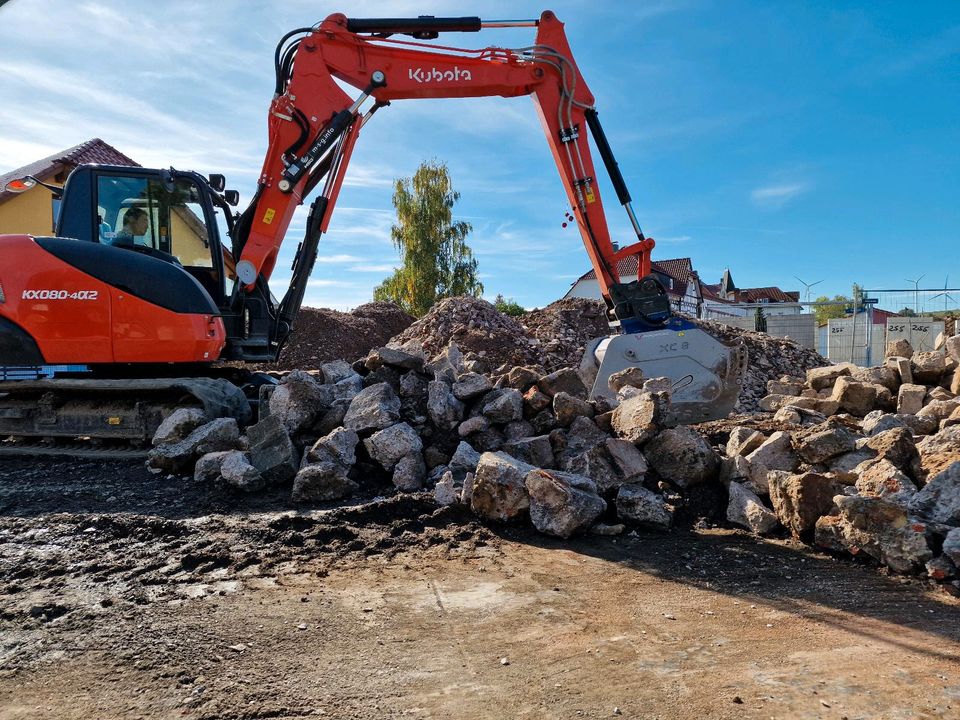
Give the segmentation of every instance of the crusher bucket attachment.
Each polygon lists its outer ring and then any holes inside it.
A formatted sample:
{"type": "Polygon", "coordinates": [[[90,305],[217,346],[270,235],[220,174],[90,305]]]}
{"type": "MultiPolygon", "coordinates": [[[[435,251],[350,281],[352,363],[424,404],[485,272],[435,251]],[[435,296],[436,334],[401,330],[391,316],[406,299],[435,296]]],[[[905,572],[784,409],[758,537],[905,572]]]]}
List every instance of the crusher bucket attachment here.
{"type": "Polygon", "coordinates": [[[664,329],[616,335],[592,340],[587,346],[581,369],[585,376],[597,372],[590,398],[604,397],[615,400],[617,395],[609,388],[608,381],[611,375],[629,367],[639,367],[646,378],[669,377],[672,381],[672,409],[668,425],[691,424],[724,418],[732,411],[740,393],[747,365],[747,351],[742,342],[732,345],[724,344],[703,330],[680,318],[672,318],[664,329]]]}
{"type": "Polygon", "coordinates": [[[208,418],[233,417],[243,424],[251,417],[251,408],[243,390],[227,380],[210,378],[170,378],[164,379],[45,379],[30,381],[0,382],[0,440],[10,436],[15,437],[124,439],[136,442],[148,443],[165,417],[178,407],[198,407],[204,410],[208,418]]]}

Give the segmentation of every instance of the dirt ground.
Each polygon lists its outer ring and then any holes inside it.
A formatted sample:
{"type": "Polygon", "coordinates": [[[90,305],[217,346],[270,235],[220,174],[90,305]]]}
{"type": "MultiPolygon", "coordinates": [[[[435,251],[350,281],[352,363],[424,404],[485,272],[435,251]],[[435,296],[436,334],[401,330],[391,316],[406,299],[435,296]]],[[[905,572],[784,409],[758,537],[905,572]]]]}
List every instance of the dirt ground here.
{"type": "Polygon", "coordinates": [[[874,567],[838,560],[786,542],[761,542],[738,531],[706,530],[555,541],[516,527],[483,527],[458,510],[438,510],[426,495],[375,500],[372,490],[361,506],[292,512],[283,492],[251,499],[225,495],[187,480],[150,474],[139,463],[0,459],[0,718],[490,718],[960,718],[960,603],[916,581],[884,576],[874,567]]]}

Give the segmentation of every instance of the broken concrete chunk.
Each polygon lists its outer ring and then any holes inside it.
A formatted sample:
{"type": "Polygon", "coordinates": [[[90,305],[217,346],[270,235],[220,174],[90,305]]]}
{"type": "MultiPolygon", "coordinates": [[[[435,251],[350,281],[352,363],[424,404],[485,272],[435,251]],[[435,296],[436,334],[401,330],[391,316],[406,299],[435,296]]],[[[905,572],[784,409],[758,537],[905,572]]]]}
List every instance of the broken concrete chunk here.
{"type": "Polygon", "coordinates": [[[625,520],[634,522],[647,527],[664,530],[668,530],[672,526],[674,510],[672,506],[668,505],[662,496],[638,484],[625,484],[620,487],[616,499],[616,510],[619,518],[625,520]]]}
{"type": "Polygon", "coordinates": [[[825,463],[835,457],[856,450],[856,436],[844,427],[832,427],[795,439],[795,446],[797,453],[804,461],[813,464],[825,463]]]}
{"type": "Polygon", "coordinates": [[[857,466],[855,471],[857,475],[856,486],[861,493],[877,495],[893,502],[904,504],[917,492],[917,488],[908,477],[887,459],[880,458],[866,461],[857,466]]]}
{"type": "Polygon", "coordinates": [[[953,527],[960,527],[960,461],[957,461],[930,478],[926,485],[911,498],[908,504],[909,511],[929,522],[938,523],[953,527]]]}
{"type": "Polygon", "coordinates": [[[851,375],[852,372],[857,366],[851,363],[841,363],[841,364],[809,369],[806,372],[806,376],[807,384],[815,390],[819,390],[834,387],[836,381],[839,377],[851,375]]]}
{"type": "Polygon", "coordinates": [[[412,492],[422,488],[427,476],[427,468],[421,452],[412,452],[406,455],[397,462],[392,477],[392,483],[398,489],[405,492],[412,492]]]}
{"type": "Polygon", "coordinates": [[[540,390],[551,398],[560,392],[564,392],[573,397],[585,400],[588,394],[588,390],[574,368],[564,368],[538,378],[537,385],[540,390]]]}
{"type": "Polygon", "coordinates": [[[249,441],[250,462],[258,470],[265,480],[271,483],[282,483],[293,479],[299,468],[299,458],[296,450],[280,417],[271,415],[246,429],[249,441]]]}
{"type": "Polygon", "coordinates": [[[898,427],[908,427],[902,418],[897,415],[890,413],[886,413],[881,410],[875,410],[865,416],[861,424],[864,433],[869,436],[877,434],[884,431],[898,427]]]}
{"type": "Polygon", "coordinates": [[[960,461],[960,425],[954,425],[945,428],[937,433],[923,438],[916,445],[919,455],[919,461],[913,463],[911,468],[913,477],[922,484],[929,476],[937,474],[954,463],[960,461]]]}
{"type": "Polygon", "coordinates": [[[359,378],[358,374],[349,363],[341,359],[321,364],[320,370],[325,384],[335,384],[343,380],[351,378],[355,376],[359,378]]]}
{"type": "Polygon", "coordinates": [[[510,368],[506,378],[506,387],[517,389],[523,392],[535,384],[542,374],[541,370],[535,367],[521,366],[510,368]]]}
{"type": "Polygon", "coordinates": [[[325,461],[304,466],[295,476],[291,498],[294,503],[321,502],[337,500],[350,496],[358,490],[358,485],[348,477],[345,468],[340,464],[325,460],[325,461]]]}
{"type": "Polygon", "coordinates": [[[525,476],[525,486],[528,494],[530,517],[535,527],[541,532],[563,538],[567,538],[590,527],[606,508],[606,502],[597,494],[595,484],[587,477],[556,470],[534,469],[525,476]]]}
{"type": "Polygon", "coordinates": [[[746,528],[756,534],[764,534],[770,532],[779,525],[778,519],[775,513],[765,507],[759,497],[748,489],[735,482],[731,482],[728,487],[729,498],[726,515],[728,521],[746,528]]]}
{"type": "Polygon", "coordinates": [[[364,445],[371,459],[377,462],[386,470],[391,470],[403,457],[413,453],[419,453],[423,447],[422,440],[416,431],[404,421],[379,431],[364,440],[364,445]]]}
{"type": "Polygon", "coordinates": [[[434,487],[434,496],[438,505],[443,506],[447,506],[457,504],[460,500],[460,494],[461,490],[455,484],[452,472],[448,470],[443,474],[441,478],[434,487]]]}
{"type": "Polygon", "coordinates": [[[877,453],[877,457],[888,460],[899,468],[907,468],[917,456],[918,452],[911,433],[907,428],[897,427],[872,435],[860,444],[861,449],[869,449],[877,453]]]}
{"type": "Polygon", "coordinates": [[[553,396],[553,412],[556,418],[556,423],[562,427],[569,426],[575,418],[583,416],[584,417],[592,418],[594,413],[593,407],[586,401],[578,398],[564,391],[558,391],[553,396]]]}
{"type": "Polygon", "coordinates": [[[477,514],[488,519],[505,521],[517,518],[529,509],[529,500],[525,485],[525,476],[535,468],[502,452],[485,452],[477,464],[472,490],[471,508],[477,514]]]}
{"type": "Polygon", "coordinates": [[[227,452],[221,464],[220,474],[224,482],[228,485],[244,492],[252,492],[262,489],[266,484],[264,479],[256,468],[250,464],[248,456],[243,452],[234,450],[227,452]]]}
{"type": "Polygon", "coordinates": [[[954,528],[947,533],[944,540],[942,548],[943,554],[951,560],[956,567],[960,568],[960,528],[954,528]]]}
{"type": "Polygon", "coordinates": [[[799,459],[792,448],[791,433],[783,431],[779,431],[774,433],[755,450],[746,456],[752,466],[761,466],[767,470],[776,470],[793,471],[799,465],[799,459]]]}
{"type": "Polygon", "coordinates": [[[914,352],[913,348],[908,340],[902,338],[891,341],[886,344],[885,357],[901,357],[909,359],[913,356],[914,352]]]}
{"type": "Polygon", "coordinates": [[[563,468],[573,473],[591,478],[596,484],[601,493],[606,494],[618,488],[624,481],[614,468],[613,464],[604,444],[599,444],[581,453],[564,459],[563,468]]]}
{"type": "Polygon", "coordinates": [[[226,450],[228,451],[218,451],[205,454],[198,459],[194,469],[194,480],[198,483],[210,483],[216,480],[220,477],[220,468],[225,457],[234,451],[226,450]]]}
{"type": "Polygon", "coordinates": [[[554,457],[549,437],[544,435],[533,437],[522,438],[506,442],[503,446],[503,451],[535,467],[550,468],[554,467],[554,457]]]}
{"type": "Polygon", "coordinates": [[[738,455],[745,456],[755,450],[766,440],[766,436],[762,433],[756,430],[746,427],[738,426],[731,429],[726,448],[726,454],[731,457],[738,455]]]}
{"type": "Polygon", "coordinates": [[[877,400],[877,389],[871,385],[859,382],[845,376],[841,376],[836,379],[830,399],[836,401],[842,410],[859,417],[863,417],[875,408],[877,400]]]}
{"type": "Polygon", "coordinates": [[[457,400],[464,401],[469,401],[487,392],[492,389],[492,383],[486,375],[475,373],[464,373],[459,378],[452,386],[452,391],[457,400]]]}
{"type": "Polygon", "coordinates": [[[444,381],[431,381],[428,386],[427,410],[430,418],[437,427],[443,430],[451,430],[457,426],[463,418],[464,412],[464,404],[454,396],[449,385],[444,381]]]}
{"type": "Polygon", "coordinates": [[[909,572],[925,569],[925,564],[933,557],[925,538],[926,527],[921,523],[911,522],[901,506],[878,497],[866,495],[838,495],[835,499],[838,514],[821,518],[816,522],[815,539],[816,545],[837,551],[845,551],[855,554],[865,553],[898,572],[909,572]]]}
{"type": "Polygon", "coordinates": [[[475,416],[463,421],[458,427],[458,435],[463,438],[467,437],[475,433],[483,432],[490,427],[490,422],[485,416],[475,416]]]}
{"type": "Polygon", "coordinates": [[[448,465],[450,470],[454,473],[455,479],[459,481],[464,477],[467,472],[474,472],[480,459],[481,454],[465,441],[461,441],[458,445],[448,465]]]}
{"type": "Polygon", "coordinates": [[[905,414],[916,414],[923,408],[923,404],[926,394],[926,387],[922,385],[905,383],[901,385],[898,391],[897,402],[897,412],[905,414]]]}
{"type": "Polygon", "coordinates": [[[641,482],[648,469],[648,463],[643,454],[629,441],[616,438],[606,438],[604,444],[616,470],[617,470],[624,483],[637,483],[641,482]]]}
{"type": "Polygon", "coordinates": [[[818,519],[830,513],[834,506],[833,498],[841,492],[842,488],[835,480],[816,473],[806,473],[799,475],[791,475],[784,478],[780,476],[770,476],[769,490],[771,502],[779,520],[797,538],[808,540],[818,519]]]}
{"type": "Polygon", "coordinates": [[[279,385],[274,390],[269,400],[270,414],[280,418],[289,433],[294,434],[307,430],[331,404],[333,399],[332,389],[322,384],[310,374],[301,370],[294,370],[282,379],[279,385]]]}
{"type": "Polygon", "coordinates": [[[643,453],[653,469],[663,478],[683,488],[716,479],[719,469],[719,457],[701,435],[689,427],[678,427],[664,430],[647,443],[643,453]]]}
{"type": "Polygon", "coordinates": [[[208,421],[206,413],[200,408],[189,407],[191,408],[177,408],[161,422],[154,435],[152,441],[152,446],[178,442],[186,437],[194,430],[208,421]]]}
{"type": "Polygon", "coordinates": [[[239,439],[239,426],[234,418],[218,418],[195,429],[184,439],[175,443],[158,445],[148,453],[148,462],[150,466],[169,473],[178,474],[192,471],[196,460],[201,455],[216,451],[234,449],[239,439]]]}
{"type": "Polygon", "coordinates": [[[330,460],[341,465],[346,468],[352,467],[356,462],[355,448],[359,442],[359,436],[355,431],[340,427],[317,440],[307,453],[306,458],[308,462],[319,462],[325,460],[330,460]]]}
{"type": "Polygon", "coordinates": [[[500,424],[506,424],[512,421],[522,419],[523,397],[516,388],[502,388],[491,391],[484,399],[482,410],[482,414],[493,423],[500,424]]]}
{"type": "Polygon", "coordinates": [[[424,368],[424,360],[423,356],[388,347],[381,347],[370,352],[365,360],[365,366],[370,370],[377,370],[385,364],[400,369],[421,372],[424,368]]]}
{"type": "Polygon", "coordinates": [[[944,354],[939,351],[931,351],[927,352],[916,352],[911,359],[911,371],[915,383],[932,385],[938,383],[946,371],[946,366],[944,354]]]}
{"type": "Polygon", "coordinates": [[[542,392],[535,386],[531,386],[523,395],[524,406],[528,409],[530,415],[534,415],[551,407],[552,399],[547,395],[542,392]]]}
{"type": "Polygon", "coordinates": [[[617,372],[610,375],[607,382],[609,389],[616,394],[624,387],[629,386],[642,389],[643,384],[646,379],[640,367],[633,366],[617,372]]]}
{"type": "Polygon", "coordinates": [[[344,427],[351,430],[361,433],[382,429],[398,422],[400,417],[400,400],[393,388],[387,383],[379,383],[365,388],[351,401],[343,420],[344,427]]]}
{"type": "Polygon", "coordinates": [[[667,407],[664,402],[664,398],[654,394],[642,392],[622,401],[613,412],[611,426],[617,435],[639,446],[645,443],[658,433],[665,423],[667,407]]]}

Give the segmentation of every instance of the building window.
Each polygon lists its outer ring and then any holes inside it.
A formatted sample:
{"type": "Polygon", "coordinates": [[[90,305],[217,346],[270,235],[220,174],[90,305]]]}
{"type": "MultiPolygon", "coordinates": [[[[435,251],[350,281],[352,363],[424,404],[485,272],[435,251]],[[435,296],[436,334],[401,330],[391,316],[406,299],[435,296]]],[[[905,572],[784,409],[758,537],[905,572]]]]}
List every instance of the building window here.
{"type": "Polygon", "coordinates": [[[52,231],[55,232],[60,210],[61,203],[61,199],[56,197],[51,197],[52,205],[52,231]]]}

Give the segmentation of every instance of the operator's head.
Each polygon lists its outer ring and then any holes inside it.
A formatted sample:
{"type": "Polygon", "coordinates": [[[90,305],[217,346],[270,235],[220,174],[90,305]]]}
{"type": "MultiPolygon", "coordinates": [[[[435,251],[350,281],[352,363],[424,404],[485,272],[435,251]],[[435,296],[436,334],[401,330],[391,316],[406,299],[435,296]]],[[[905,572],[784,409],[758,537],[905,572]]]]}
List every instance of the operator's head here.
{"type": "Polygon", "coordinates": [[[136,207],[130,207],[124,214],[123,220],[124,228],[132,235],[137,236],[141,236],[146,234],[148,226],[148,215],[143,209],[136,207]]]}

